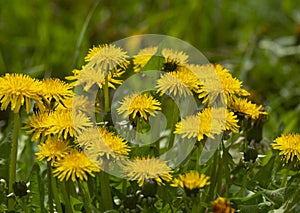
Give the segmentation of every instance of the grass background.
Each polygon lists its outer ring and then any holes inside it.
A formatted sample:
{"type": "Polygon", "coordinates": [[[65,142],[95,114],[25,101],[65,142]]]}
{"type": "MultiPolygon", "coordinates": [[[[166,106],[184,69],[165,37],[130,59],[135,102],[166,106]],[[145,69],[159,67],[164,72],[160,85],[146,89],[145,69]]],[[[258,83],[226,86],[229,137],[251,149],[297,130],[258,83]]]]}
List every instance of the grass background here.
{"type": "Polygon", "coordinates": [[[115,41],[132,35],[149,33],[170,35],[188,42],[200,50],[212,63],[221,63],[232,71],[234,76],[243,81],[246,88],[252,92],[251,100],[265,105],[269,115],[268,121],[264,127],[264,140],[267,144],[282,132],[299,132],[300,120],[300,73],[299,69],[300,57],[300,10],[298,2],[293,0],[237,1],[222,0],[200,1],[189,0],[185,1],[176,0],[172,1],[147,0],[142,2],[137,0],[121,1],[67,0],[63,1],[55,0],[0,0],[0,75],[9,72],[17,72],[26,73],[34,77],[43,78],[48,76],[63,78],[71,73],[74,68],[80,68],[84,57],[91,46],[115,41]]]}

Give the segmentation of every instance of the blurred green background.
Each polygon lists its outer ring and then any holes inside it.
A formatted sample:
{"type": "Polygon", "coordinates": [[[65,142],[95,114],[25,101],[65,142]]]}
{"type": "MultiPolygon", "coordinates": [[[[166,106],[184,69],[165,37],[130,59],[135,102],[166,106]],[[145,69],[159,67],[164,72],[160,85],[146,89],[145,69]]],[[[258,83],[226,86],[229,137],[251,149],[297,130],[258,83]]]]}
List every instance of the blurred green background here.
{"type": "Polygon", "coordinates": [[[300,122],[300,73],[299,69],[300,59],[300,10],[298,1],[293,0],[235,1],[224,0],[196,1],[192,0],[182,1],[177,0],[171,1],[150,0],[142,1],[135,0],[127,1],[117,0],[113,1],[77,0],[67,0],[63,1],[55,0],[0,0],[0,74],[8,72],[21,72],[40,78],[52,76],[61,78],[71,74],[72,69],[81,67],[84,57],[91,46],[115,41],[132,35],[149,33],[170,35],[188,42],[200,50],[212,63],[221,63],[232,71],[235,76],[244,82],[244,87],[252,92],[252,100],[257,103],[264,104],[269,114],[269,119],[264,128],[264,139],[268,142],[283,131],[288,132],[299,132],[300,122]]]}

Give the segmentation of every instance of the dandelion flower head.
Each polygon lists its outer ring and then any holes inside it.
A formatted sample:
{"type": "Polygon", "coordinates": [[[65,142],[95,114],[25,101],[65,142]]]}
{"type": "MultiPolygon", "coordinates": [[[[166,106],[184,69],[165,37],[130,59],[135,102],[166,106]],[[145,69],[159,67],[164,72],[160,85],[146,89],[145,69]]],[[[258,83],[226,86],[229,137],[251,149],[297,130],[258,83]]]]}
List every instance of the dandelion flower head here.
{"type": "Polygon", "coordinates": [[[45,142],[38,145],[39,150],[36,154],[37,158],[37,160],[41,161],[42,160],[46,157],[47,161],[51,161],[52,163],[56,160],[58,160],[58,161],[66,155],[70,149],[70,146],[68,145],[68,141],[64,141],[53,137],[49,137],[45,142]]]}
{"type": "Polygon", "coordinates": [[[230,203],[230,202],[226,200],[222,197],[219,197],[211,203],[212,205],[212,213],[234,213],[235,211],[235,209],[231,208],[230,203]]]}
{"type": "Polygon", "coordinates": [[[134,118],[138,115],[145,119],[146,121],[148,118],[148,114],[154,116],[156,113],[156,111],[161,110],[161,106],[160,108],[161,103],[157,100],[155,99],[151,96],[147,94],[133,94],[125,96],[121,102],[118,102],[122,105],[116,111],[120,114],[124,114],[124,118],[125,118],[130,115],[134,118]]]}
{"type": "Polygon", "coordinates": [[[135,72],[140,72],[141,68],[145,66],[151,58],[157,52],[158,48],[159,47],[153,46],[149,46],[151,47],[147,47],[139,51],[139,53],[135,56],[133,57],[134,69],[135,72]]]}
{"type": "Polygon", "coordinates": [[[170,181],[172,178],[171,174],[172,170],[171,169],[166,163],[166,162],[161,159],[157,158],[152,158],[148,157],[141,157],[143,158],[138,157],[133,160],[127,160],[122,167],[123,173],[125,178],[127,178],[130,180],[134,181],[136,180],[138,182],[139,186],[142,186],[145,180],[148,179],[152,179],[156,181],[158,185],[164,185],[163,181],[170,181]]]}
{"type": "Polygon", "coordinates": [[[88,66],[90,70],[90,68],[94,69],[105,74],[109,72],[114,72],[118,70],[119,69],[126,69],[129,63],[127,54],[127,52],[116,46],[112,44],[103,44],[105,45],[100,45],[96,47],[90,48],[89,52],[85,58],[85,61],[89,63],[85,66],[88,66]]]}
{"type": "Polygon", "coordinates": [[[183,175],[180,174],[179,177],[174,179],[172,184],[171,185],[171,186],[178,187],[178,186],[184,189],[193,190],[202,188],[210,184],[209,179],[211,177],[204,175],[206,174],[199,174],[198,171],[193,170],[183,175]]]}
{"type": "Polygon", "coordinates": [[[127,157],[129,153],[130,149],[125,140],[114,133],[109,131],[105,128],[101,127],[95,128],[89,128],[85,129],[82,133],[78,135],[77,140],[79,144],[93,161],[96,162],[100,167],[102,164],[102,162],[98,162],[99,160],[102,161],[102,157],[108,160],[117,160],[123,157],[127,157]]]}
{"type": "Polygon", "coordinates": [[[11,110],[17,113],[24,104],[26,105],[26,112],[29,113],[31,108],[31,100],[39,101],[40,99],[41,83],[37,80],[23,74],[19,74],[13,73],[15,74],[5,74],[5,76],[0,77],[0,98],[1,110],[6,110],[9,104],[11,104],[11,110]]]}
{"type": "MultiPolygon", "coordinates": [[[[162,55],[165,59],[165,62],[168,63],[175,65],[176,65],[175,67],[183,66],[187,64],[188,60],[188,55],[185,53],[181,51],[177,51],[172,49],[166,48],[162,50],[162,55]]],[[[175,69],[171,70],[167,70],[170,71],[174,71],[175,69]]]]}
{"type": "Polygon", "coordinates": [[[203,85],[200,90],[199,98],[203,98],[203,103],[207,103],[215,101],[215,100],[218,96],[222,96],[222,98],[224,94],[227,101],[228,100],[232,99],[232,97],[237,96],[248,96],[249,94],[246,90],[242,89],[242,82],[241,82],[237,79],[233,77],[232,76],[230,72],[222,66],[218,64],[214,65],[211,64],[207,65],[203,65],[203,68],[207,70],[207,72],[214,72],[217,74],[215,75],[206,75],[211,77],[203,80],[203,85]]]}
{"type": "Polygon", "coordinates": [[[266,112],[262,110],[264,108],[260,105],[257,105],[253,103],[245,98],[235,98],[231,100],[228,105],[233,111],[242,113],[248,116],[252,119],[255,120],[259,118],[261,114],[262,115],[267,115],[267,112],[266,112]]]}
{"type": "Polygon", "coordinates": [[[279,150],[280,152],[279,154],[283,156],[287,163],[290,159],[292,162],[294,158],[297,158],[299,162],[300,160],[300,134],[298,133],[294,134],[284,134],[279,137],[275,139],[271,145],[273,148],[279,150]]]}
{"type": "Polygon", "coordinates": [[[55,161],[54,163],[54,167],[55,167],[53,171],[54,176],[57,176],[60,181],[66,180],[66,181],[70,179],[74,182],[78,179],[87,181],[86,180],[88,179],[88,175],[94,176],[93,172],[100,172],[100,169],[86,156],[84,152],[73,149],[69,152],[69,153],[59,160],[55,161]]]}
{"type": "Polygon", "coordinates": [[[87,116],[82,112],[73,113],[72,110],[67,109],[65,110],[61,110],[50,113],[49,117],[46,124],[46,125],[50,127],[48,128],[46,134],[49,135],[57,135],[57,137],[62,137],[66,140],[69,136],[74,138],[75,134],[78,134],[84,130],[84,129],[92,126],[92,122],[91,122],[89,117],[87,116]]]}
{"type": "Polygon", "coordinates": [[[169,72],[166,73],[160,77],[157,82],[157,91],[161,94],[167,93],[168,94],[178,95],[179,97],[183,97],[194,94],[191,92],[198,92],[198,91],[200,87],[201,83],[197,76],[190,70],[185,66],[178,68],[178,70],[177,71],[169,72]]]}

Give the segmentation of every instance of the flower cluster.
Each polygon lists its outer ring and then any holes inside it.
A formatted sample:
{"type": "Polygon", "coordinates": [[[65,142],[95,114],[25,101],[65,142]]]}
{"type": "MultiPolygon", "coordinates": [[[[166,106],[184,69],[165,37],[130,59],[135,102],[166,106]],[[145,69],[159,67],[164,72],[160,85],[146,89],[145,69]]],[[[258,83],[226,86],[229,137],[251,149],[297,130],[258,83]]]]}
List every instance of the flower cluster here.
{"type": "MultiPolygon", "coordinates": [[[[38,161],[46,161],[48,170],[60,181],[65,182],[71,179],[79,189],[78,195],[84,197],[85,187],[80,185],[82,181],[86,181],[91,177],[95,177],[95,185],[100,182],[100,193],[95,189],[93,200],[100,194],[104,206],[115,197],[121,198],[124,211],[139,211],[143,208],[152,211],[159,196],[170,191],[163,189],[158,191],[158,187],[169,187],[171,193],[178,195],[178,206],[185,205],[184,209],[194,209],[203,202],[208,202],[205,207],[213,212],[235,212],[228,201],[221,197],[211,201],[218,195],[223,196],[222,187],[227,191],[230,186],[230,172],[225,171],[227,177],[222,177],[224,170],[232,166],[233,161],[228,150],[237,140],[233,142],[227,138],[235,134],[247,137],[245,125],[250,123],[251,127],[260,122],[267,113],[262,106],[251,102],[249,92],[242,87],[242,82],[232,76],[229,70],[219,64],[194,64],[189,62],[189,55],[181,51],[155,46],[146,47],[131,58],[125,50],[115,45],[100,45],[90,49],[85,58],[85,64],[79,69],[74,69],[72,76],[65,77],[69,82],[53,78],[39,80],[23,74],[10,74],[0,77],[0,110],[10,109],[19,116],[23,106],[27,116],[23,128],[33,142],[38,142],[37,146],[38,150],[35,154],[38,161]],[[161,70],[153,85],[155,90],[138,92],[131,90],[122,90],[121,100],[113,101],[112,94],[124,82],[124,78],[137,73],[142,77],[144,69],[161,70]],[[201,152],[206,151],[203,144],[217,138],[223,140],[210,162],[209,166],[199,164],[201,152]],[[174,168],[172,160],[164,159],[182,157],[167,153],[171,150],[182,151],[183,144],[191,149],[191,154],[182,168],[174,168]],[[108,169],[130,182],[122,182],[105,175],[108,169]],[[167,131],[160,129],[162,121],[156,118],[163,115],[173,118],[166,122],[167,131]],[[153,131],[158,137],[153,144],[147,143],[155,137],[140,137],[149,131],[153,131]],[[118,125],[122,126],[122,135],[117,127],[113,126],[114,116],[120,116],[122,120],[118,125]],[[189,98],[195,102],[196,107],[189,111],[189,98]],[[108,188],[113,180],[113,194],[108,188]],[[223,168],[225,160],[231,164],[223,168]],[[191,144],[184,139],[193,139],[191,144]],[[116,115],[112,114],[112,109],[116,110],[116,115]],[[133,133],[133,138],[125,137],[133,133]],[[120,195],[120,187],[124,194],[120,195]],[[184,113],[179,111],[183,108],[184,113]],[[196,201],[195,205],[190,203],[196,201]]],[[[299,134],[284,134],[274,140],[271,146],[279,151],[286,162],[300,160],[299,134]]],[[[114,205],[110,205],[105,210],[112,209],[114,205]]],[[[170,206],[172,201],[168,201],[170,206]]]]}

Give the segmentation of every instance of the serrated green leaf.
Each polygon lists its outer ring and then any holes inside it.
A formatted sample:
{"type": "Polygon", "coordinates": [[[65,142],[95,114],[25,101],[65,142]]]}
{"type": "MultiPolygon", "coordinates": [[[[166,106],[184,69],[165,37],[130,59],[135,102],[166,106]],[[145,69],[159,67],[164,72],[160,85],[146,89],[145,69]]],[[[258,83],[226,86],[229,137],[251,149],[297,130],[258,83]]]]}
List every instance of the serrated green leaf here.
{"type": "Polygon", "coordinates": [[[38,164],[36,163],[35,163],[32,168],[30,178],[29,176],[30,186],[29,186],[31,197],[30,195],[30,199],[29,206],[34,209],[34,212],[42,213],[46,212],[44,206],[44,192],[45,190],[43,186],[43,181],[41,178],[40,172],[40,168],[38,164]]]}
{"type": "Polygon", "coordinates": [[[73,213],[74,211],[74,213],[78,213],[82,212],[80,210],[82,206],[83,206],[83,202],[82,201],[78,199],[73,197],[74,196],[70,196],[70,201],[73,213]],[[79,210],[77,210],[78,208],[79,210]]]}

